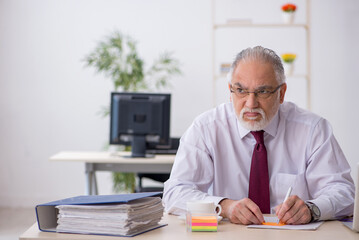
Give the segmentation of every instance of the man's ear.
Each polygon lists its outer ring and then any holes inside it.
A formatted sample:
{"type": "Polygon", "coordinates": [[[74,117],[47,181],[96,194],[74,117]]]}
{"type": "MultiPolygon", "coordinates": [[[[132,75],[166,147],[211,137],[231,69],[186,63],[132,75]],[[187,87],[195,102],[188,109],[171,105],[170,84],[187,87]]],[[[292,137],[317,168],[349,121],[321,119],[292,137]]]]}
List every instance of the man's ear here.
{"type": "Polygon", "coordinates": [[[232,102],[232,99],[231,95],[232,97],[231,92],[231,85],[232,84],[228,83],[229,90],[230,96],[229,94],[230,98],[230,102],[232,102]]]}
{"type": "Polygon", "coordinates": [[[285,94],[287,89],[287,84],[285,83],[281,86],[280,91],[280,103],[281,105],[284,101],[285,94]]]}

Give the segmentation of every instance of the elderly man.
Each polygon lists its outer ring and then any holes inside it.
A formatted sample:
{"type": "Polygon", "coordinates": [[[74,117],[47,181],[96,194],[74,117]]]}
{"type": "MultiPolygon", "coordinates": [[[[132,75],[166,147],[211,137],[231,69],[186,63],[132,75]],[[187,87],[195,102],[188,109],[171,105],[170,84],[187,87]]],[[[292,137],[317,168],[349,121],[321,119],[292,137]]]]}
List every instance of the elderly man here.
{"type": "Polygon", "coordinates": [[[187,200],[209,200],[222,206],[222,216],[228,218],[231,222],[241,224],[259,224],[264,221],[263,214],[274,212],[282,222],[289,224],[304,224],[312,221],[332,219],[353,214],[354,186],[350,173],[350,167],[334,136],[329,123],[324,119],[289,102],[284,102],[287,85],[281,60],[272,50],[258,46],[244,50],[237,55],[229,75],[229,88],[232,102],[223,104],[197,117],[182,137],[170,178],[165,184],[163,200],[167,213],[180,214],[185,211],[187,200]],[[283,202],[290,186],[293,190],[291,196],[283,202]]]}

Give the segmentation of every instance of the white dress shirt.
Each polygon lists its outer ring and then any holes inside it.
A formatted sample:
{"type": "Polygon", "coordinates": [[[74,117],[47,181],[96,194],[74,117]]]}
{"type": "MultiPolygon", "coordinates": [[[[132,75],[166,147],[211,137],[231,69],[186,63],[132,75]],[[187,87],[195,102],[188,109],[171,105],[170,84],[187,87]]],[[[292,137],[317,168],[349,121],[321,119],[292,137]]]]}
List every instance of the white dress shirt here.
{"type": "MultiPolygon", "coordinates": [[[[277,114],[264,130],[264,141],[267,150],[270,185],[270,204],[272,208],[283,202],[289,187],[293,188],[292,195],[298,195],[301,199],[310,201],[316,204],[321,211],[321,220],[329,219],[353,214],[354,200],[354,185],[350,173],[350,167],[344,155],[333,134],[330,124],[324,119],[289,102],[284,102],[280,107],[277,114]]],[[[249,176],[253,150],[256,142],[250,131],[242,127],[237,118],[232,103],[226,103],[197,117],[182,137],[169,180],[165,182],[163,200],[167,212],[175,214],[182,214],[186,208],[186,202],[195,199],[204,199],[218,203],[224,198],[238,200],[248,197],[249,176]]]]}

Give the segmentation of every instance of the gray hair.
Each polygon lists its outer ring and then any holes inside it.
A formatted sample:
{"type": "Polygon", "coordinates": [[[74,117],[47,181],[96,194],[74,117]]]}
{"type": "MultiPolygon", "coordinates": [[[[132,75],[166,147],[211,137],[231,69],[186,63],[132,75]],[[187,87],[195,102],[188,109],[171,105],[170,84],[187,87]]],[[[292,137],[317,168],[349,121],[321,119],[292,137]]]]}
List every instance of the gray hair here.
{"type": "Polygon", "coordinates": [[[227,76],[228,82],[231,82],[235,68],[236,68],[240,61],[252,60],[256,60],[261,61],[272,64],[273,68],[275,72],[276,78],[276,79],[280,85],[281,84],[285,82],[285,77],[284,70],[281,59],[273,50],[259,46],[255,46],[257,47],[249,48],[245,49],[238,53],[235,59],[227,76]]]}

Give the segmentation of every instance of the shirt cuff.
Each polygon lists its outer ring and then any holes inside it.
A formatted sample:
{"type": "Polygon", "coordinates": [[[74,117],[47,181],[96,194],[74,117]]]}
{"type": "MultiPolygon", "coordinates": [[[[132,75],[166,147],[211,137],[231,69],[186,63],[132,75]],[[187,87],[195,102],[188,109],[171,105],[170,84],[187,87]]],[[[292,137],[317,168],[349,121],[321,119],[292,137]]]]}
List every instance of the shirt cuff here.
{"type": "Polygon", "coordinates": [[[332,213],[333,207],[329,199],[317,199],[313,200],[308,200],[308,201],[313,203],[319,208],[321,215],[319,219],[320,220],[326,220],[333,219],[333,215],[332,213]]]}
{"type": "Polygon", "coordinates": [[[214,204],[218,205],[220,204],[218,203],[224,199],[226,198],[222,197],[212,196],[208,196],[204,199],[207,201],[210,201],[216,203],[214,204]]]}

